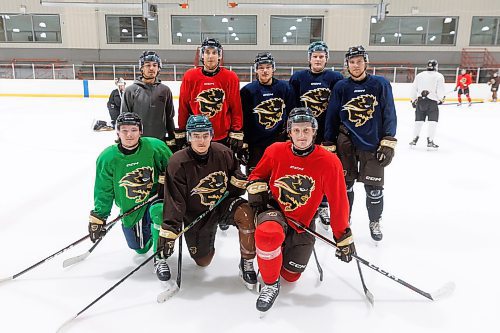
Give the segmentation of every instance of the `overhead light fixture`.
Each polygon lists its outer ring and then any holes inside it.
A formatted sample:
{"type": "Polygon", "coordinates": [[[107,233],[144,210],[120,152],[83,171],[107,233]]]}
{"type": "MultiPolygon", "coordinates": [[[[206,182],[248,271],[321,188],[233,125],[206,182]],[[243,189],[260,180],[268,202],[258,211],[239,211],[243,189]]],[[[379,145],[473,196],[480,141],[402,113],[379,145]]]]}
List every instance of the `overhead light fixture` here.
{"type": "Polygon", "coordinates": [[[298,23],[302,22],[302,18],[299,18],[295,21],[298,22],[300,22],[298,23]]]}
{"type": "Polygon", "coordinates": [[[285,44],[287,42],[287,38],[285,35],[282,39],[285,44]]]}
{"type": "Polygon", "coordinates": [[[380,40],[381,43],[385,43],[385,38],[383,35],[380,40]]]}
{"type": "Polygon", "coordinates": [[[183,34],[181,32],[177,32],[176,35],[178,37],[182,37],[183,34]]]}
{"type": "Polygon", "coordinates": [[[234,37],[235,41],[239,41],[239,37],[235,37],[235,39],[234,37]]]}
{"type": "Polygon", "coordinates": [[[221,22],[223,23],[227,23],[228,22],[228,18],[224,17],[225,18],[222,18],[221,22]]]}
{"type": "Polygon", "coordinates": [[[452,18],[450,17],[446,17],[444,20],[445,25],[447,23],[451,23],[452,22],[452,18]]]}
{"type": "Polygon", "coordinates": [[[292,32],[288,31],[288,33],[287,31],[285,35],[289,37],[292,36],[292,32]]]}
{"type": "Polygon", "coordinates": [[[187,38],[187,42],[190,43],[192,42],[191,38],[187,38]]]}
{"type": "Polygon", "coordinates": [[[449,32],[450,35],[454,35],[456,33],[454,30],[452,31],[449,32]]]}
{"type": "Polygon", "coordinates": [[[16,28],[13,28],[12,31],[16,33],[20,32],[20,29],[16,28]]]}
{"type": "Polygon", "coordinates": [[[429,38],[430,41],[434,41],[436,38],[436,36],[434,35],[429,38]]]}
{"type": "Polygon", "coordinates": [[[290,29],[290,31],[293,31],[297,29],[296,26],[291,26],[290,29]]]}
{"type": "Polygon", "coordinates": [[[487,26],[483,26],[481,30],[483,31],[487,31],[491,29],[487,26]]]}
{"type": "Polygon", "coordinates": [[[45,32],[43,32],[40,34],[40,38],[46,38],[47,37],[45,32]]]}
{"type": "Polygon", "coordinates": [[[233,31],[234,30],[233,27],[229,26],[228,29],[229,31],[233,31]]]}
{"type": "Polygon", "coordinates": [[[376,17],[372,17],[371,19],[371,23],[373,24],[377,23],[377,21],[376,17]]]}
{"type": "Polygon", "coordinates": [[[141,34],[137,34],[136,36],[137,38],[141,38],[144,36],[141,34]]]}
{"type": "Polygon", "coordinates": [[[423,31],[423,27],[422,26],[418,26],[416,29],[416,31],[423,31]]]}
{"type": "Polygon", "coordinates": [[[4,15],[5,20],[6,19],[10,19],[10,16],[8,15],[4,15]]]}
{"type": "Polygon", "coordinates": [[[128,33],[128,30],[124,28],[124,29],[121,30],[122,33],[128,33]]]}
{"type": "Polygon", "coordinates": [[[231,35],[233,37],[237,36],[237,34],[233,32],[231,35]]]}
{"type": "Polygon", "coordinates": [[[40,22],[39,25],[40,27],[45,28],[46,28],[46,23],[42,22],[40,22]]]}

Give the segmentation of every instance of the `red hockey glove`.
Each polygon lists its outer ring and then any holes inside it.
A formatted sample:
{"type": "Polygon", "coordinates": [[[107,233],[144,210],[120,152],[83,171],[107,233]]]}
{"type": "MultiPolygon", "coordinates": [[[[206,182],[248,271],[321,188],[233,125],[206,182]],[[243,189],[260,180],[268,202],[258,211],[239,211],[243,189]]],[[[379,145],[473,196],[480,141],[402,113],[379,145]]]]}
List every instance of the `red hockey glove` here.
{"type": "Polygon", "coordinates": [[[376,157],[382,167],[384,167],[388,166],[391,162],[394,155],[394,150],[396,146],[397,141],[394,137],[386,136],[387,137],[383,137],[377,150],[376,157]]]}
{"type": "Polygon", "coordinates": [[[352,259],[352,255],[357,253],[356,252],[355,246],[354,244],[352,234],[350,228],[346,228],[344,235],[341,238],[337,240],[337,244],[336,257],[345,262],[350,262],[352,259]]]}
{"type": "Polygon", "coordinates": [[[93,243],[94,243],[103,237],[106,233],[106,223],[105,219],[103,219],[96,215],[94,211],[91,211],[89,218],[89,222],[88,229],[90,238],[93,243]]]}

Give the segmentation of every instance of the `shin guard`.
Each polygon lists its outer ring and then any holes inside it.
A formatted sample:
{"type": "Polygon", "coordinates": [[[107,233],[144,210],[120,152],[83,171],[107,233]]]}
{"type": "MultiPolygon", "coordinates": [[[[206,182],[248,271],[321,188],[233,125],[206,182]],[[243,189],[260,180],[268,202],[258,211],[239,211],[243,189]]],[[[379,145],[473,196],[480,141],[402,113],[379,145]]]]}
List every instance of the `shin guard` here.
{"type": "Polygon", "coordinates": [[[256,253],[255,240],[254,236],[255,234],[255,228],[253,218],[253,212],[251,208],[246,202],[236,208],[234,216],[234,222],[238,228],[239,234],[240,250],[241,258],[246,259],[251,259],[255,258],[256,253]]]}

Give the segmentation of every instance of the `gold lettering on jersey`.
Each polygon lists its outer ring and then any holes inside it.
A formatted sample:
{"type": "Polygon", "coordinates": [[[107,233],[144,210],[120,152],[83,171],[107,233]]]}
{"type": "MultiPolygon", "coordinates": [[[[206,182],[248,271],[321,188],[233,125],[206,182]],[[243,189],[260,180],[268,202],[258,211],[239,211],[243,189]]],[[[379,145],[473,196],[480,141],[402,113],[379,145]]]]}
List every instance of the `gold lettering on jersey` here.
{"type": "Polygon", "coordinates": [[[327,88],[317,88],[308,91],[300,97],[301,102],[303,102],[305,106],[310,108],[313,113],[314,117],[319,117],[322,113],[326,111],[328,104],[330,96],[331,91],[327,88]]]}
{"type": "Polygon", "coordinates": [[[354,127],[359,127],[365,124],[369,120],[373,118],[373,113],[375,112],[375,108],[378,104],[376,97],[370,94],[364,94],[351,99],[350,101],[343,105],[342,111],[348,111],[348,120],[356,125],[354,127]]]}
{"type": "Polygon", "coordinates": [[[258,114],[258,122],[267,129],[270,129],[276,126],[276,125],[282,118],[283,112],[285,108],[285,104],[282,98],[271,98],[259,103],[254,109],[254,113],[258,114]]]}
{"type": "Polygon", "coordinates": [[[220,110],[221,112],[225,97],[225,93],[223,89],[217,88],[211,88],[202,91],[197,95],[195,99],[199,104],[199,111],[204,115],[210,118],[214,117],[220,110]]]}
{"type": "Polygon", "coordinates": [[[278,201],[285,206],[285,211],[292,211],[306,204],[310,197],[312,192],[315,188],[315,180],[310,176],[298,174],[299,175],[287,175],[278,179],[274,182],[274,186],[278,187],[279,191],[279,196],[278,201]]]}
{"type": "Polygon", "coordinates": [[[152,167],[141,167],[129,172],[119,180],[119,186],[124,188],[126,192],[125,193],[127,198],[131,199],[135,199],[135,203],[139,203],[145,200],[149,194],[153,186],[154,175],[154,171],[152,167]]]}
{"type": "Polygon", "coordinates": [[[211,173],[199,181],[199,182],[191,191],[191,195],[199,195],[201,204],[206,206],[210,206],[219,200],[227,189],[228,179],[224,171],[218,171],[211,173]]]}

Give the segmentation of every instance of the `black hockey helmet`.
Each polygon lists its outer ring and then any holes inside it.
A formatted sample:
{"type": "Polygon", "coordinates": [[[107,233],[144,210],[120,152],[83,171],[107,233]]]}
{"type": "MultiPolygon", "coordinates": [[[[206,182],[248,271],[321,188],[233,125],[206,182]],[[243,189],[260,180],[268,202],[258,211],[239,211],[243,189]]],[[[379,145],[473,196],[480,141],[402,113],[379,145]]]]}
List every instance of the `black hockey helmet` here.
{"type": "Polygon", "coordinates": [[[203,56],[205,49],[209,48],[213,48],[217,49],[218,55],[221,59],[222,55],[223,48],[219,40],[212,38],[205,38],[202,43],[201,47],[200,48],[200,59],[203,63],[203,56]]]}
{"type": "Polygon", "coordinates": [[[318,124],[317,120],[314,116],[310,108],[306,107],[299,107],[292,109],[288,117],[287,122],[287,132],[290,132],[292,124],[297,123],[302,123],[307,122],[311,123],[313,129],[318,129],[318,124]]]}
{"type": "Polygon", "coordinates": [[[345,67],[348,67],[348,63],[349,59],[354,58],[352,57],[362,56],[365,62],[368,63],[369,61],[368,54],[364,47],[360,45],[356,46],[349,47],[348,51],[345,53],[345,57],[344,62],[345,67]]]}
{"type": "Polygon", "coordinates": [[[145,62],[148,61],[155,62],[157,63],[159,68],[161,69],[162,67],[162,63],[161,59],[158,54],[154,51],[144,51],[140,57],[139,60],[139,68],[141,68],[143,67],[145,62]]]}
{"type": "Polygon", "coordinates": [[[327,45],[324,41],[315,41],[310,44],[308,48],[308,60],[310,60],[313,52],[325,52],[326,56],[327,60],[328,59],[329,53],[329,49],[327,45]]]}
{"type": "Polygon", "coordinates": [[[438,69],[438,64],[437,60],[432,59],[428,61],[427,66],[427,70],[430,71],[437,71],[438,69]]]}
{"type": "Polygon", "coordinates": [[[188,119],[186,127],[186,129],[188,136],[188,140],[189,142],[190,135],[191,133],[196,132],[204,132],[209,131],[212,137],[214,133],[213,129],[212,124],[207,116],[203,115],[191,115],[188,119]]]}
{"type": "Polygon", "coordinates": [[[274,71],[275,67],[275,62],[274,58],[270,52],[262,52],[257,54],[254,63],[254,70],[256,71],[259,65],[264,64],[271,64],[274,71]]]}
{"type": "Polygon", "coordinates": [[[143,127],[142,121],[138,114],[129,112],[125,112],[127,113],[122,113],[117,117],[116,124],[116,129],[119,130],[121,125],[137,125],[142,133],[143,127]]]}

